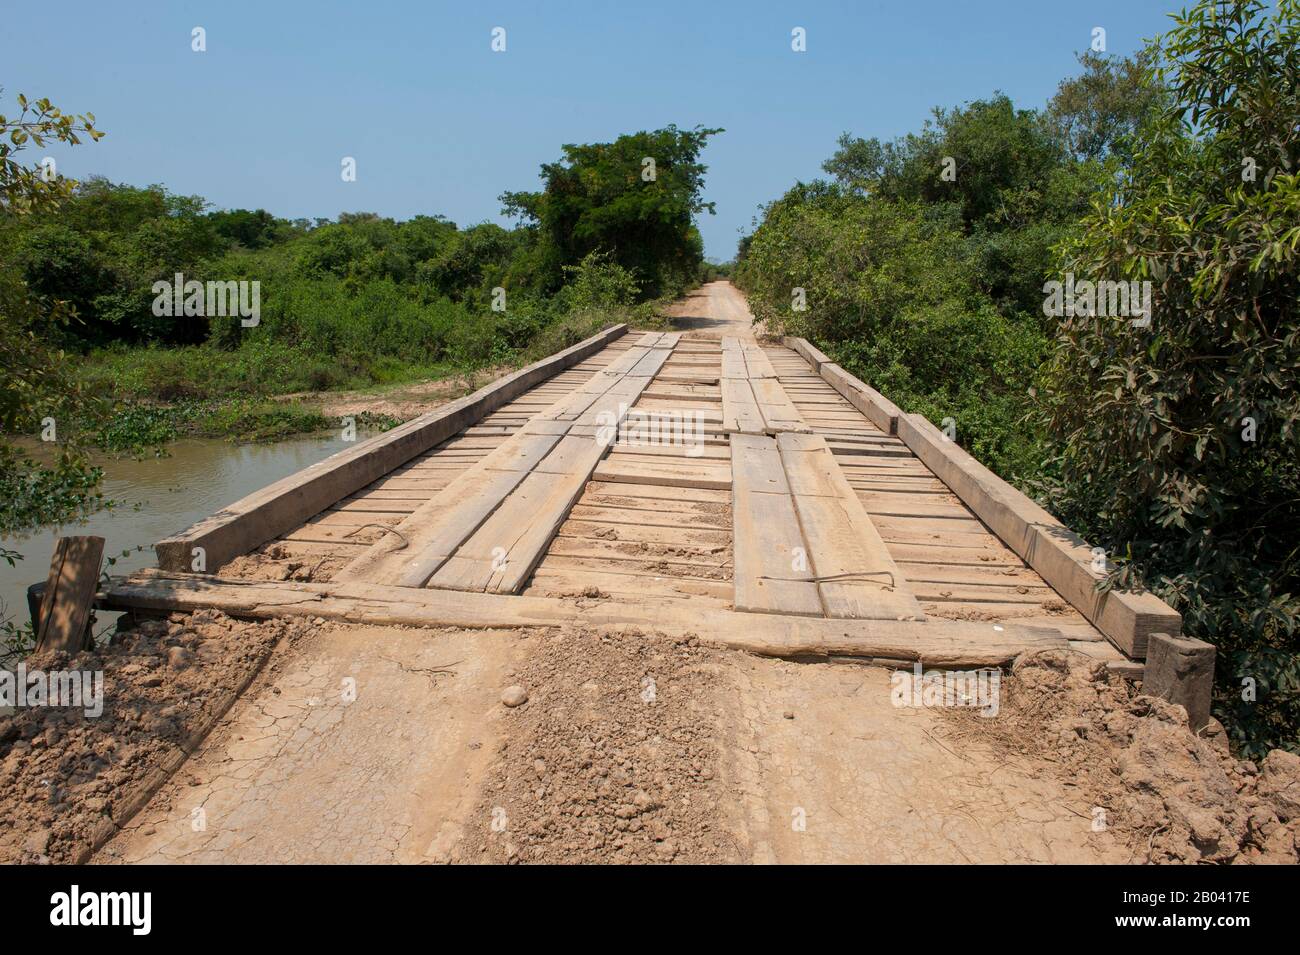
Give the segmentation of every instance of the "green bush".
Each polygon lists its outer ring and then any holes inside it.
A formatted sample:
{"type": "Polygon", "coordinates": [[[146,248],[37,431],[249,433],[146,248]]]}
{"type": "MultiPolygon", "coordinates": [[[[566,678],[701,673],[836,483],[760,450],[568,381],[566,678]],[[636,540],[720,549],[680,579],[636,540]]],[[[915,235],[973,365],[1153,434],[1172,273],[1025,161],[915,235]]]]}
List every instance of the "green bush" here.
{"type": "Polygon", "coordinates": [[[954,204],[868,198],[823,183],[798,186],[768,208],[762,225],[751,238],[737,272],[755,313],[774,332],[807,336],[822,345],[835,360],[909,411],[922,413],[937,423],[953,418],[959,442],[1008,479],[1023,482],[1038,478],[1043,462],[1040,439],[1024,422],[1032,407],[1031,391],[1048,342],[1035,319],[1000,312],[980,286],[977,250],[963,233],[959,209],[954,204]],[[802,289],[806,310],[797,310],[796,289],[802,289]]]}
{"type": "Polygon", "coordinates": [[[1246,0],[1224,5],[1201,2],[1150,53],[1170,90],[1169,107],[1145,132],[1119,178],[1097,200],[1076,236],[1062,248],[1061,270],[1082,279],[1151,281],[1155,308],[1149,327],[1135,327],[1127,318],[1078,315],[1062,322],[1048,376],[1048,423],[1062,459],[1057,506],[1116,559],[1115,587],[1142,581],[1183,613],[1185,632],[1218,645],[1216,711],[1244,756],[1256,757],[1277,746],[1300,752],[1300,547],[1300,473],[1296,441],[1300,410],[1300,175],[1300,5],[1282,0],[1274,8],[1246,0]]]}

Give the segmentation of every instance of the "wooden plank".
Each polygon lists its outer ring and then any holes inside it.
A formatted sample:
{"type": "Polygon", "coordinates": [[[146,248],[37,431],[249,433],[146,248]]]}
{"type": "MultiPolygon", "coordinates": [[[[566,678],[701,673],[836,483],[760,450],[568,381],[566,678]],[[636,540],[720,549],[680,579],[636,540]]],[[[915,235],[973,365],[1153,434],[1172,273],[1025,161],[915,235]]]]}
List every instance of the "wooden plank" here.
{"type": "Polygon", "coordinates": [[[634,377],[653,377],[671,354],[671,349],[654,348],[649,351],[633,368],[628,374],[634,377]]]}
{"type": "Polygon", "coordinates": [[[660,485],[638,484],[634,482],[604,483],[594,481],[589,484],[588,491],[592,494],[610,495],[650,499],[665,499],[730,505],[730,481],[725,489],[676,489],[660,485]]]}
{"type": "MultiPolygon", "coordinates": [[[[729,460],[730,455],[726,446],[721,444],[691,443],[651,443],[652,435],[639,435],[635,432],[630,435],[621,435],[619,440],[611,446],[611,453],[662,458],[689,458],[697,460],[729,460]]],[[[662,440],[669,440],[669,435],[662,440]]]]}
{"type": "Polygon", "coordinates": [[[614,483],[647,484],[683,488],[716,489],[729,489],[731,485],[731,469],[729,465],[716,465],[670,461],[661,462],[644,459],[635,459],[630,455],[621,455],[603,460],[597,467],[593,475],[593,480],[614,483]]]}
{"type": "Polygon", "coordinates": [[[748,379],[749,377],[744,354],[735,338],[724,338],[721,356],[721,371],[720,378],[725,379],[748,379]]]}
{"type": "Polygon", "coordinates": [[[280,535],[488,415],[537,384],[593,354],[626,332],[626,325],[617,325],[565,350],[505,376],[479,390],[274,483],[234,503],[179,534],[155,544],[160,568],[190,569],[198,547],[202,549],[207,567],[214,570],[234,557],[280,535]]]}
{"type": "Polygon", "coordinates": [[[433,588],[514,594],[524,584],[585,485],[587,475],[576,472],[564,473],[535,472],[527,476],[499,507],[430,578],[426,586],[433,588]]]}
{"type": "Polygon", "coordinates": [[[767,431],[774,434],[787,431],[807,433],[811,430],[785,392],[779,381],[774,378],[752,380],[750,383],[767,431]]]}
{"type": "MultiPolygon", "coordinates": [[[[629,524],[640,526],[681,527],[685,517],[681,512],[673,510],[656,511],[644,509],[593,506],[585,503],[586,495],[573,506],[569,516],[575,519],[596,523],[629,524]]],[[[720,530],[729,530],[730,521],[723,521],[716,517],[706,517],[698,515],[690,518],[690,526],[720,530]]]]}
{"type": "Polygon", "coordinates": [[[722,412],[722,427],[723,432],[758,435],[764,433],[765,423],[756,401],[749,381],[745,379],[727,378],[721,382],[722,412]]]}
{"type": "Polygon", "coordinates": [[[541,434],[531,433],[525,430],[518,433],[480,460],[473,469],[477,471],[485,470],[530,472],[556,445],[562,439],[556,434],[541,434]]]}
{"type": "Polygon", "coordinates": [[[1159,632],[1176,636],[1181,633],[1181,615],[1148,591],[1099,593],[1097,586],[1103,575],[1093,568],[1093,553],[1085,541],[1020,492],[988,470],[919,415],[904,415],[898,422],[899,437],[992,531],[1039,573],[1062,598],[1085,616],[1122,651],[1137,660],[1145,657],[1148,635],[1159,632]]]}
{"type": "Polygon", "coordinates": [[[821,616],[823,607],[806,556],[806,547],[791,499],[788,494],[750,493],[736,495],[733,511],[733,562],[734,606],[738,611],[821,616]]]}
{"type": "Polygon", "coordinates": [[[235,616],[254,619],[303,616],[372,624],[488,630],[517,627],[556,627],[565,626],[650,629],[671,636],[693,634],[706,643],[766,655],[783,657],[852,656],[918,660],[931,667],[1006,666],[1025,651],[1068,648],[1068,641],[1058,630],[997,623],[934,620],[916,621],[831,620],[822,618],[740,613],[684,602],[576,602],[562,599],[403,588],[366,583],[263,583],[144,571],[129,578],[116,578],[98,600],[102,608],[118,610],[190,611],[211,606],[235,616]]]}
{"type": "Polygon", "coordinates": [[[39,614],[39,627],[36,637],[36,648],[40,651],[59,651],[75,654],[86,648],[90,639],[88,629],[94,597],[97,590],[105,540],[97,536],[60,537],[56,542],[39,614]]]}
{"type": "Polygon", "coordinates": [[[688,526],[668,527],[641,525],[629,525],[615,526],[570,518],[560,527],[559,536],[585,539],[657,544],[701,551],[713,549],[717,552],[730,551],[733,537],[729,531],[713,530],[688,526]]]}
{"type": "Polygon", "coordinates": [[[488,518],[500,504],[527,476],[527,472],[516,470],[484,470],[464,473],[399,525],[396,534],[387,534],[364,554],[357,556],[335,576],[336,581],[365,580],[414,587],[421,587],[488,518]]]}
{"type": "Polygon", "coordinates": [[[652,575],[624,572],[608,567],[603,570],[591,570],[571,567],[550,569],[543,565],[536,572],[529,586],[529,593],[564,595],[581,595],[588,587],[594,587],[606,594],[638,599],[648,597],[693,600],[704,599],[725,607],[731,599],[731,586],[729,582],[663,574],[652,575]]]}
{"type": "Polygon", "coordinates": [[[733,563],[734,607],[742,611],[820,615],[823,608],[806,559],[806,547],[790,497],[775,439],[763,436],[734,435],[732,441],[733,506],[733,563]]]}
{"type": "Polygon", "coordinates": [[[644,542],[610,541],[571,537],[561,534],[552,542],[542,566],[558,558],[589,560],[599,566],[612,567],[626,563],[638,563],[656,567],[667,567],[684,574],[697,574],[730,580],[731,548],[699,549],[644,542]]]}
{"type": "Polygon", "coordinates": [[[728,525],[730,520],[730,509],[726,504],[708,503],[694,500],[678,499],[656,499],[633,496],[617,495],[595,491],[596,485],[592,484],[586,490],[580,505],[591,509],[595,512],[614,512],[634,515],[640,513],[673,515],[677,525],[684,523],[689,525],[698,522],[722,526],[728,525]]]}
{"type": "Polygon", "coordinates": [[[823,437],[816,435],[782,434],[776,441],[805,539],[811,566],[828,617],[879,619],[921,619],[924,615],[877,529],[840,470],[823,437]]]}
{"type": "MultiPolygon", "coordinates": [[[[578,401],[563,399],[491,452],[429,504],[416,510],[391,539],[379,540],[368,554],[351,562],[338,576],[338,580],[363,579],[402,585],[517,590],[538,560],[607,446],[595,438],[567,434],[570,430],[606,420],[616,427],[618,416],[642,391],[651,378],[607,374],[578,401]],[[562,482],[568,491],[553,490],[562,482]],[[555,491],[541,496],[542,487],[555,491]]],[[[667,351],[630,348],[627,352],[641,356],[625,364],[632,369],[649,358],[651,368],[663,362],[667,351]]]]}
{"type": "MultiPolygon", "coordinates": [[[[652,379],[627,374],[574,422],[575,427],[595,423],[612,430],[602,438],[567,435],[561,440],[552,435],[544,436],[557,442],[551,452],[534,464],[530,473],[500,501],[496,509],[428,578],[426,587],[510,593],[518,592],[543,556],[545,550],[574,505],[600,459],[604,456],[621,417],[652,379]]],[[[641,368],[648,358],[651,369],[662,363],[668,351],[654,350],[632,368],[641,368]]]]}
{"type": "Polygon", "coordinates": [[[741,341],[740,346],[744,357],[747,374],[750,379],[776,379],[776,374],[769,359],[757,342],[751,341],[741,341]]]}
{"type": "Polygon", "coordinates": [[[768,436],[738,435],[731,437],[731,461],[734,491],[739,496],[758,492],[788,494],[790,489],[776,441],[768,436]]]}

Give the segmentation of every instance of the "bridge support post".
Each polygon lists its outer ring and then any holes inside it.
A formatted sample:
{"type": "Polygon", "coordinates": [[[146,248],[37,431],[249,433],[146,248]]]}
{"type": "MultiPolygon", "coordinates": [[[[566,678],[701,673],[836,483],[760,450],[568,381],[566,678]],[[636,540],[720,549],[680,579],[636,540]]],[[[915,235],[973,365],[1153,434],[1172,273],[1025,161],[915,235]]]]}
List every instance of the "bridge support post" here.
{"type": "Polygon", "coordinates": [[[1156,696],[1181,705],[1187,710],[1190,729],[1198,732],[1209,720],[1216,650],[1212,644],[1195,638],[1173,637],[1163,633],[1152,633],[1149,639],[1142,689],[1143,694],[1156,696]]]}

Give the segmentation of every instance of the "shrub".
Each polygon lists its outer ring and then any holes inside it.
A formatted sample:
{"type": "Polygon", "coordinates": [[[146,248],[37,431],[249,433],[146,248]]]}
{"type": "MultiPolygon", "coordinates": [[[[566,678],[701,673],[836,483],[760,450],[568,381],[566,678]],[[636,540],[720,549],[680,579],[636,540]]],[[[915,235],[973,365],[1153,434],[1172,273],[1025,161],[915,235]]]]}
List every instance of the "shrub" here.
{"type": "Polygon", "coordinates": [[[1079,315],[1063,321],[1048,375],[1048,422],[1062,458],[1059,506],[1116,558],[1115,586],[1143,581],[1183,613],[1186,632],[1218,645],[1216,711],[1244,755],[1255,757],[1278,745],[1300,753],[1299,551],[1300,479],[1295,430],[1300,417],[1300,254],[1300,129],[1300,8],[1294,0],[1281,0],[1273,11],[1254,0],[1226,4],[1200,3],[1151,51],[1170,88],[1170,107],[1148,129],[1118,181],[1099,197],[1076,237],[1062,248],[1062,269],[1082,278],[1150,281],[1154,288],[1151,327],[1137,329],[1124,318],[1079,315]]]}

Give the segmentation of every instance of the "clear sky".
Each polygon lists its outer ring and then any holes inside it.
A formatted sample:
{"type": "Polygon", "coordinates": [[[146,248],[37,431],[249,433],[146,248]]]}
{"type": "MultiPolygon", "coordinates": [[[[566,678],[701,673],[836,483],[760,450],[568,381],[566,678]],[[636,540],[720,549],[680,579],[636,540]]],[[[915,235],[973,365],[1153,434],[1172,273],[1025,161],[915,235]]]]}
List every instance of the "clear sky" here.
{"type": "Polygon", "coordinates": [[[539,164],[557,159],[561,143],[611,140],[620,133],[676,125],[725,127],[706,150],[707,195],[718,211],[700,221],[709,258],[727,260],[761,204],[781,194],[796,180],[815,178],[841,132],[889,138],[917,129],[934,105],[951,106],[1001,90],[1025,107],[1044,103],[1101,26],[1111,53],[1132,54],[1183,0],[900,0],[848,3],[772,2],[485,2],[222,0],[153,3],[62,0],[56,4],[7,2],[0,20],[0,111],[11,112],[15,93],[48,97],[65,110],[93,111],[107,136],[97,144],[47,152],[73,178],[94,174],[137,185],[161,183],[176,192],[202,195],[219,207],[265,208],[284,217],[336,216],[340,211],[372,211],[397,218],[440,212],[461,225],[502,220],[497,196],[505,190],[536,189],[539,164]],[[806,29],[807,52],[791,51],[791,30],[806,29]],[[340,178],[344,156],[357,159],[356,182],[340,178]],[[506,28],[506,52],[491,50],[491,30],[506,28]],[[206,53],[191,50],[192,28],[206,30],[206,53]]]}

